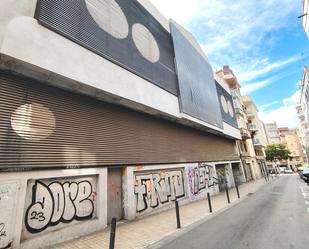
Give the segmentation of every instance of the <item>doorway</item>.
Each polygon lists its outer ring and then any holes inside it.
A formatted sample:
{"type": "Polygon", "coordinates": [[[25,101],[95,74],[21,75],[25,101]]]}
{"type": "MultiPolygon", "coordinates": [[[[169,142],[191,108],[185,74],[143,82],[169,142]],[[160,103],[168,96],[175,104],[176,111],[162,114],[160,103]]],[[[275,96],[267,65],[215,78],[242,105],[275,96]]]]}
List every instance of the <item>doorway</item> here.
{"type": "Polygon", "coordinates": [[[108,171],[108,183],[107,187],[108,209],[108,224],[110,224],[112,219],[112,218],[116,218],[117,220],[121,220],[123,217],[123,206],[122,179],[122,168],[109,168],[108,171]]]}

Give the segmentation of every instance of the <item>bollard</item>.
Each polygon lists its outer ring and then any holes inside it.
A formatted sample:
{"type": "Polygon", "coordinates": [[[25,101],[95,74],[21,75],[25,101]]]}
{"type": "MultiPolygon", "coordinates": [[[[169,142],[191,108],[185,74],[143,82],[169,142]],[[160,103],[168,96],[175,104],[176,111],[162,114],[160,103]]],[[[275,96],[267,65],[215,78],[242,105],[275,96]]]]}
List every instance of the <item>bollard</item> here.
{"type": "Polygon", "coordinates": [[[212,209],[211,198],[209,192],[207,192],[207,196],[209,209],[209,212],[212,213],[212,209]]]}
{"type": "Polygon", "coordinates": [[[238,199],[240,199],[240,195],[238,185],[235,181],[236,192],[237,192],[238,199]]]}
{"type": "Polygon", "coordinates": [[[228,189],[227,182],[225,182],[226,193],[228,204],[230,204],[229,190],[228,189]]]}
{"type": "Polygon", "coordinates": [[[116,218],[112,218],[111,224],[110,237],[109,249],[114,249],[115,247],[115,243],[116,227],[116,222],[117,222],[116,218]]]}
{"type": "Polygon", "coordinates": [[[177,229],[180,229],[181,227],[180,219],[179,206],[177,199],[175,202],[176,216],[177,225],[177,229]]]}

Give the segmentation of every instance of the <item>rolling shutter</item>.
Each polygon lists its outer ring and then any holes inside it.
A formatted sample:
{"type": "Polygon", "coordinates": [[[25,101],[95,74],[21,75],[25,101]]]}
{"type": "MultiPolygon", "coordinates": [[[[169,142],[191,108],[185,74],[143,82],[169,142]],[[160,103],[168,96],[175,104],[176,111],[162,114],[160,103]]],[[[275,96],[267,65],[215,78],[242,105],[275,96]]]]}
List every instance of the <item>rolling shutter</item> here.
{"type": "Polygon", "coordinates": [[[86,167],[110,165],[133,165],[165,163],[198,162],[233,160],[238,159],[234,150],[234,141],[200,131],[128,109],[49,86],[31,79],[8,74],[0,71],[0,169],[20,167],[27,168],[62,167],[86,167]]]}

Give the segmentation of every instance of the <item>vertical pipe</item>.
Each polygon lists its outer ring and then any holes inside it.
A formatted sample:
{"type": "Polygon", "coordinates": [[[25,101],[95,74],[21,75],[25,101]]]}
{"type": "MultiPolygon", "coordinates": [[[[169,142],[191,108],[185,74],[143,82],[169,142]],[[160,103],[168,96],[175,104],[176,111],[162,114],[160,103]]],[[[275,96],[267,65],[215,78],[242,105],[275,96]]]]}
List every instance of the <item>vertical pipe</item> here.
{"type": "Polygon", "coordinates": [[[235,180],[235,185],[238,198],[239,199],[240,199],[240,195],[238,185],[235,180]]]}
{"type": "Polygon", "coordinates": [[[211,198],[209,192],[207,192],[207,196],[209,209],[209,212],[212,213],[212,207],[211,198]]]}
{"type": "Polygon", "coordinates": [[[179,208],[179,204],[177,200],[175,202],[176,215],[177,227],[179,230],[181,228],[180,217],[179,208]]]}
{"type": "Polygon", "coordinates": [[[116,228],[116,222],[117,222],[116,218],[112,218],[111,224],[110,237],[109,249],[113,249],[115,248],[115,244],[116,228]]]}
{"type": "Polygon", "coordinates": [[[228,204],[230,204],[229,189],[228,191],[227,181],[225,181],[226,194],[227,198],[228,204]]]}

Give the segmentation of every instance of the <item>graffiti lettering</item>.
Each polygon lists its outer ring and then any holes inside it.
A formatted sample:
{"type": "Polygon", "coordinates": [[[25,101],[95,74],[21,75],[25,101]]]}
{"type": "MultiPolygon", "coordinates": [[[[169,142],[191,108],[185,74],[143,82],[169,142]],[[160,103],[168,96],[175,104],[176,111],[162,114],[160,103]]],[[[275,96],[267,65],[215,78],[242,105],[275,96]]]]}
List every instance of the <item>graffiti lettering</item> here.
{"type": "Polygon", "coordinates": [[[148,207],[155,208],[159,206],[159,204],[164,204],[177,199],[185,196],[184,183],[183,174],[181,170],[176,171],[151,173],[144,175],[137,175],[135,178],[136,182],[135,189],[135,194],[137,197],[137,201],[136,208],[137,212],[141,212],[145,211],[148,207]]]}
{"type": "Polygon", "coordinates": [[[0,223],[0,240],[4,237],[8,236],[7,235],[5,229],[5,224],[4,223],[0,223]]]}
{"type": "Polygon", "coordinates": [[[54,226],[61,222],[68,223],[74,220],[82,220],[89,219],[92,217],[94,210],[94,201],[91,183],[89,181],[71,182],[53,182],[47,185],[38,179],[32,187],[32,202],[26,211],[25,218],[25,226],[30,233],[37,233],[41,232],[50,226],[54,226]]]}
{"type": "Polygon", "coordinates": [[[199,164],[199,166],[198,167],[194,167],[190,166],[186,167],[186,174],[188,182],[188,187],[190,192],[190,196],[194,196],[199,194],[202,191],[208,188],[210,188],[218,184],[218,181],[216,175],[215,168],[211,165],[199,164]]]}

